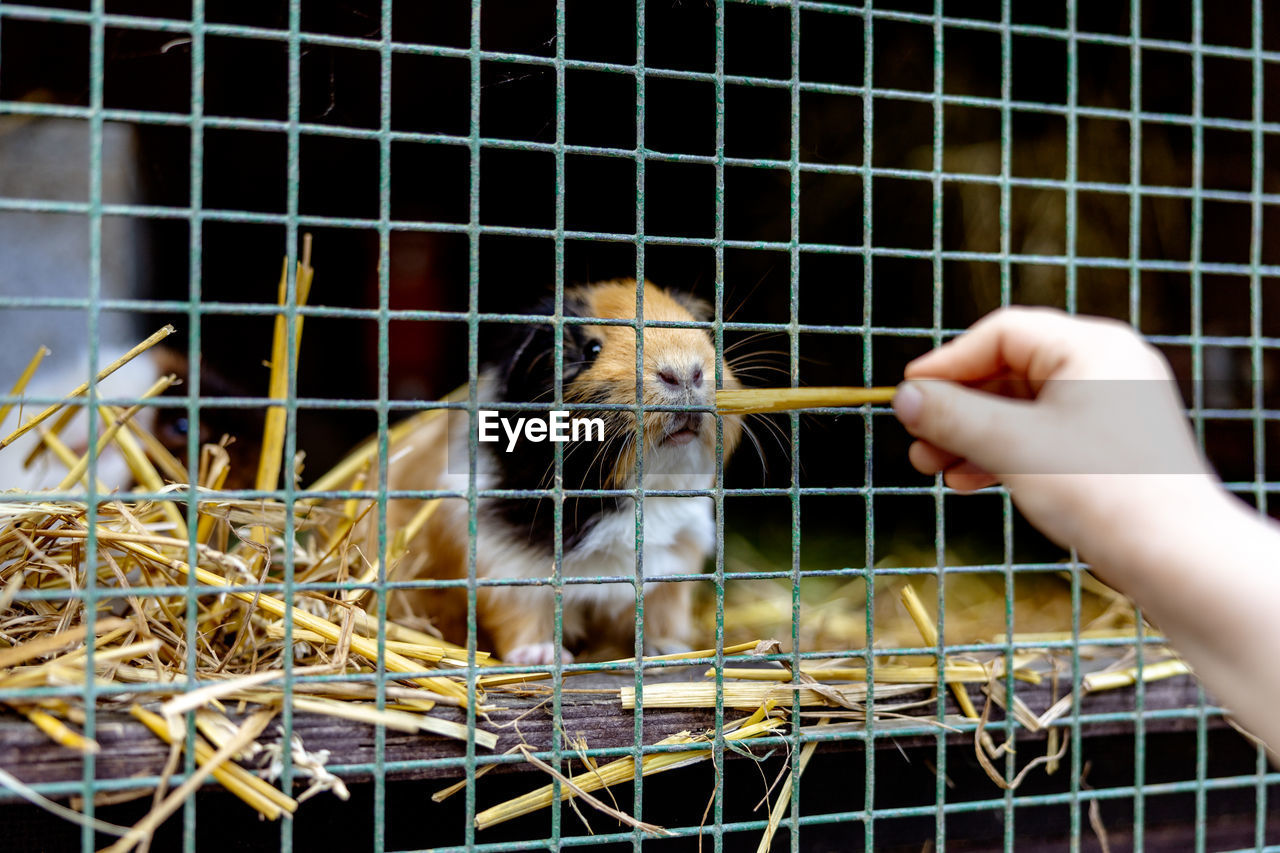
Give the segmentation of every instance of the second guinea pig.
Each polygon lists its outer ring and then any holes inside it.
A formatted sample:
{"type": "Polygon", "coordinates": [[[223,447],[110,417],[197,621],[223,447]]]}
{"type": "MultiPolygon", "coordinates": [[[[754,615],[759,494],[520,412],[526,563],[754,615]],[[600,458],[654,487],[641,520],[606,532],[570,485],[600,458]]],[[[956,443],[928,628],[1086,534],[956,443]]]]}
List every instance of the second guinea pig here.
{"type": "MultiPolygon", "coordinates": [[[[556,529],[555,503],[551,497],[488,497],[478,500],[476,537],[477,617],[482,639],[504,662],[528,664],[574,659],[568,648],[582,651],[633,644],[637,598],[633,581],[563,583],[563,649],[554,644],[555,590],[549,585],[526,582],[552,578],[556,529]],[[500,578],[517,582],[508,586],[486,584],[500,578]]],[[[604,419],[604,439],[571,441],[563,445],[564,489],[706,490],[714,486],[716,467],[716,419],[707,412],[643,412],[643,484],[636,484],[636,418],[634,411],[573,411],[573,415],[604,419]]],[[[646,495],[643,504],[644,639],[648,655],[687,650],[693,641],[692,581],[659,581],[662,577],[698,575],[715,546],[713,503],[707,495],[646,495]]],[[[703,302],[645,283],[641,400],[645,406],[713,406],[717,353],[705,328],[649,327],[650,321],[702,321],[710,311],[703,302]]],[[[563,577],[636,577],[637,514],[634,499],[625,495],[565,496],[561,516],[563,577]]],[[[582,403],[636,405],[636,333],[632,325],[563,324],[563,396],[566,410],[582,403]]],[[[389,449],[388,489],[467,491],[469,420],[467,412],[453,412],[410,432],[389,449]]],[[[549,323],[513,326],[506,348],[480,374],[480,402],[554,402],[554,329],[549,323]]],[[[408,549],[404,567],[393,567],[394,580],[461,580],[467,575],[469,518],[466,499],[444,499],[408,549]]],[[[509,439],[499,430],[500,441],[477,444],[476,489],[550,489],[555,483],[553,443],[520,440],[508,451],[509,439]]],[[[404,621],[425,618],[451,641],[464,642],[467,609],[464,583],[441,589],[397,589],[389,599],[389,616],[404,621]]],[[[617,280],[566,290],[565,317],[634,320],[637,289],[635,280],[617,280]]],[[[387,535],[402,528],[422,504],[408,500],[388,501],[387,535]]],[[[723,417],[722,449],[727,460],[743,432],[740,417],[723,417]]],[[[367,526],[359,540],[372,562],[377,541],[367,526]]],[[[546,411],[501,411],[502,416],[548,419],[546,411]]],[[[724,365],[722,387],[741,387],[730,368],[724,365]]]]}

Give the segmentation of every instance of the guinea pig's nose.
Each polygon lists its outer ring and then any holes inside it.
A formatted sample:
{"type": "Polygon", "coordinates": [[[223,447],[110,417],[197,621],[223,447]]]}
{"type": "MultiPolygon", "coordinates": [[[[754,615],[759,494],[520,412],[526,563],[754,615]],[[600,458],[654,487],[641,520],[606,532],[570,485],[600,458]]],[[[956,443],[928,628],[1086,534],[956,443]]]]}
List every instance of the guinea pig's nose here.
{"type": "Polygon", "coordinates": [[[696,366],[682,371],[667,365],[658,371],[658,378],[666,385],[674,389],[693,389],[702,387],[704,377],[701,366],[696,366]]]}

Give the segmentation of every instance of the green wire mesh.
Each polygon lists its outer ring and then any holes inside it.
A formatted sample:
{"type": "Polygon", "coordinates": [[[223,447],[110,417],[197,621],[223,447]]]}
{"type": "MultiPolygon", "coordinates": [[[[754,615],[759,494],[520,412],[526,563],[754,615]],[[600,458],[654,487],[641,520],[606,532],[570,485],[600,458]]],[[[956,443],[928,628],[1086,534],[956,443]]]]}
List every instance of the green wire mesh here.
{"type": "MultiPolygon", "coordinates": [[[[481,0],[471,0],[469,47],[449,47],[392,40],[393,0],[381,0],[379,37],[358,38],[303,31],[301,0],[289,0],[287,29],[207,22],[205,0],[191,0],[191,20],[108,13],[106,0],[93,0],[88,12],[0,2],[0,27],[15,19],[87,26],[90,60],[88,106],[0,101],[0,115],[83,119],[89,126],[89,195],[85,202],[0,197],[0,210],[86,216],[90,235],[90,279],[85,300],[27,295],[0,297],[0,310],[77,307],[87,310],[89,347],[97,363],[99,317],[107,310],[184,312],[190,329],[187,416],[195,424],[202,402],[199,362],[202,319],[213,314],[274,315],[283,310],[271,305],[203,301],[202,225],[226,221],[284,226],[289,306],[293,306],[299,233],[310,227],[372,229],[378,237],[378,290],[375,308],[287,307],[288,349],[293,350],[301,317],[346,318],[377,322],[377,399],[311,399],[298,396],[295,369],[290,367],[285,458],[294,458],[298,410],[363,410],[376,414],[381,459],[377,489],[328,495],[374,497],[379,501],[379,550],[385,557],[387,497],[437,497],[440,492],[387,492],[388,422],[421,403],[393,400],[389,386],[391,321],[456,321],[467,328],[468,400],[460,406],[477,417],[480,324],[529,322],[533,316],[480,312],[481,237],[497,235],[551,240],[554,248],[556,403],[563,402],[563,326],[579,321],[563,316],[567,240],[606,241],[634,245],[636,280],[644,281],[648,246],[693,246],[715,253],[714,320],[704,324],[722,357],[726,332],[777,332],[788,336],[789,381],[799,383],[801,333],[855,335],[862,346],[861,384],[873,385],[873,340],[890,335],[939,343],[959,331],[943,325],[943,265],[954,260],[998,264],[1001,304],[1011,303],[1014,264],[1044,264],[1065,270],[1067,309],[1077,308],[1079,269],[1127,271],[1129,319],[1138,323],[1144,272],[1185,272],[1191,284],[1191,334],[1152,337],[1158,343],[1189,345],[1194,395],[1190,414],[1202,441],[1206,419],[1241,419],[1252,424],[1254,477],[1227,487],[1252,498],[1263,513],[1280,483],[1267,481],[1265,427],[1278,416],[1266,409],[1258,381],[1250,409],[1209,409],[1203,400],[1204,350],[1209,346],[1246,350],[1254,377],[1262,377],[1264,352],[1280,344],[1262,333],[1262,281],[1280,270],[1262,263],[1263,206],[1280,204],[1280,195],[1264,192],[1263,144],[1280,126],[1264,118],[1264,75],[1280,54],[1263,48],[1263,0],[1253,0],[1249,48],[1206,44],[1204,0],[1194,0],[1190,42],[1080,31],[1076,0],[1067,0],[1063,28],[1013,23],[1012,0],[1000,0],[998,21],[948,17],[940,0],[925,14],[801,0],[715,0],[714,70],[709,73],[647,66],[645,0],[636,0],[634,64],[566,58],[566,0],[556,0],[554,57],[488,50],[481,46],[481,0]],[[187,300],[117,300],[101,297],[103,218],[170,219],[189,222],[189,295],[187,300]],[[107,121],[186,128],[190,137],[190,205],[183,207],[107,202],[102,195],[102,130],[107,121]],[[107,28],[168,33],[189,41],[191,60],[190,112],[177,113],[104,107],[104,41],[107,28]],[[215,208],[203,205],[204,132],[221,128],[284,135],[287,144],[285,213],[215,208]],[[286,120],[232,118],[205,114],[205,41],[213,36],[279,43],[287,48],[288,100],[286,120]],[[300,213],[300,144],[305,136],[375,141],[379,151],[377,218],[354,218],[300,213]],[[345,48],[376,56],[380,65],[379,126],[365,129],[301,121],[300,57],[309,46],[345,48]],[[390,263],[391,234],[412,231],[462,235],[469,245],[466,311],[391,309],[390,263]],[[397,54],[452,58],[470,63],[469,132],[463,135],[392,130],[391,65],[397,54]],[[458,147],[470,155],[467,222],[393,220],[391,149],[399,141],[458,147]],[[481,63],[514,63],[550,68],[555,78],[554,142],[517,141],[481,135],[481,63]],[[555,163],[554,225],[549,228],[485,224],[480,211],[481,152],[502,149],[550,153],[555,163]],[[631,161],[635,167],[635,230],[626,234],[566,228],[566,155],[587,155],[631,161]],[[710,238],[674,237],[646,232],[645,173],[649,162],[709,165],[715,173],[714,233],[710,238]],[[714,88],[715,154],[666,154],[645,146],[646,86],[654,78],[708,83],[714,88]],[[567,144],[565,72],[592,71],[634,81],[635,148],[567,144]],[[725,74],[726,5],[779,7],[790,12],[790,73],[787,79],[725,74]],[[725,156],[725,100],[729,85],[781,90],[790,97],[790,152],[784,160],[725,156]],[[733,167],[786,172],[789,179],[789,234],[786,240],[734,240],[725,237],[725,171],[733,167]],[[735,322],[725,316],[725,249],[784,252],[790,269],[786,322],[735,322]],[[862,262],[862,325],[848,326],[800,322],[801,253],[858,255],[862,262]],[[806,162],[800,148],[800,96],[811,93],[858,96],[862,107],[861,166],[806,162]],[[808,174],[848,175],[862,179],[862,232],[859,246],[800,240],[800,185],[808,174]],[[800,76],[802,11],[861,19],[863,85],[813,82],[800,76]],[[876,325],[873,312],[874,272],[874,259],[916,258],[932,265],[931,324],[914,327],[876,325]],[[909,249],[877,245],[872,190],[878,177],[926,182],[932,197],[930,248],[909,249]],[[872,154],[877,101],[922,103],[932,109],[932,162],[927,170],[878,167],[872,154]],[[877,87],[874,51],[877,24],[904,21],[932,28],[932,92],[877,87]],[[1000,167],[997,175],[959,174],[944,170],[944,107],[984,107],[1000,115],[1000,167]],[[999,192],[999,250],[943,250],[943,182],[990,186],[999,192]],[[943,85],[946,30],[991,32],[1000,38],[1000,97],[947,94],[943,85]],[[1010,195],[1016,189],[1062,190],[1066,199],[1066,252],[1062,255],[1013,252],[1010,195]],[[1025,113],[1063,117],[1067,135],[1064,179],[1017,177],[1012,172],[1013,115],[1025,113]],[[1066,104],[1014,99],[1013,40],[1030,35],[1066,44],[1066,104]],[[1078,199],[1083,191],[1129,198],[1129,257],[1077,256],[1078,199]],[[1079,179],[1079,122],[1086,117],[1128,124],[1130,180],[1126,183],[1079,179]],[[1103,44],[1130,52],[1129,110],[1079,104],[1079,48],[1103,44]],[[1193,157],[1190,188],[1142,183],[1142,129],[1150,122],[1190,128],[1193,157]],[[1185,199],[1191,203],[1191,257],[1184,261],[1141,256],[1142,197],[1185,199]],[[1194,67],[1191,115],[1141,109],[1144,50],[1186,54],[1194,67]],[[1248,263],[1206,262],[1201,256],[1206,200],[1248,204],[1251,212],[1248,263]],[[1248,119],[1205,116],[1204,59],[1225,57],[1250,63],[1253,111],[1248,119]],[[1207,335],[1201,314],[1205,274],[1244,276],[1249,282],[1249,335],[1207,335]],[[1252,147],[1248,191],[1204,188],[1205,130],[1248,132],[1252,147]]],[[[811,655],[798,651],[801,577],[841,576],[866,578],[866,650],[874,647],[873,578],[882,574],[931,575],[937,578],[938,656],[993,649],[1012,659],[1014,575],[1059,566],[1014,561],[1014,512],[1008,493],[1001,490],[1003,562],[997,566],[947,566],[946,490],[941,481],[915,487],[875,485],[873,421],[887,418],[887,409],[862,411],[865,485],[838,489],[800,486],[800,415],[789,415],[790,484],[787,488],[726,489],[721,453],[709,495],[715,501],[717,546],[711,582],[716,600],[716,730],[724,724],[725,497],[752,495],[787,499],[791,534],[791,570],[733,573],[734,578],[792,580],[792,668],[811,655]],[[801,570],[801,497],[840,493],[863,498],[864,569],[801,570]],[[1002,643],[958,646],[944,642],[944,580],[957,571],[993,571],[1005,573],[1007,640],[1002,643]],[[934,566],[877,571],[875,498],[888,495],[928,496],[935,506],[934,566]]],[[[1082,724],[1107,718],[1076,706],[1063,722],[1070,745],[1069,792],[1039,795],[992,790],[992,796],[955,802],[947,797],[947,734],[924,721],[912,732],[936,736],[934,802],[910,807],[877,806],[877,732],[869,712],[864,729],[824,735],[823,740],[861,740],[864,801],[844,811],[801,814],[800,734],[758,741],[789,748],[794,784],[784,828],[792,851],[802,850],[805,826],[845,823],[872,850],[884,820],[933,817],[935,847],[944,849],[950,817],[972,812],[1000,812],[1005,850],[1016,849],[1019,808],[1066,804],[1072,850],[1081,846],[1089,804],[1109,798],[1133,801],[1133,848],[1144,848],[1145,803],[1149,796],[1193,792],[1197,850],[1205,849],[1209,791],[1252,790],[1256,801],[1255,849],[1266,849],[1268,787],[1280,781],[1259,747],[1253,775],[1208,776],[1208,720],[1222,713],[1202,696],[1193,709],[1149,711],[1139,677],[1132,711],[1109,716],[1133,725],[1134,784],[1094,789],[1081,785],[1082,724]],[[1196,778],[1153,784],[1146,781],[1146,722],[1157,714],[1196,722],[1196,778]]],[[[373,762],[332,767],[336,773],[371,772],[374,810],[372,849],[386,850],[387,777],[397,772],[448,767],[466,774],[464,850],[524,850],[530,842],[487,843],[475,830],[478,767],[521,760],[519,756],[478,755],[473,738],[457,758],[389,762],[384,729],[378,728],[373,762]]],[[[475,534],[477,501],[493,495],[476,485],[477,436],[471,431],[467,499],[470,529],[466,687],[474,699],[477,675],[475,534]]],[[[717,852],[763,830],[766,820],[726,821],[722,789],[717,786],[706,826],[670,826],[676,836],[702,835],[717,852]]],[[[80,783],[35,785],[48,796],[80,795],[91,818],[94,794],[138,785],[140,780],[97,780],[94,755],[86,755],[80,783]]],[[[638,830],[583,836],[562,825],[560,809],[551,809],[546,849],[607,843],[654,844],[638,830]]],[[[633,747],[587,749],[601,759],[681,748],[644,746],[644,667],[636,667],[633,747]]],[[[1072,561],[1071,687],[1080,695],[1081,564],[1072,561]]],[[[636,490],[637,560],[634,581],[637,591],[635,655],[643,655],[643,517],[645,492],[636,490]]],[[[203,827],[194,799],[183,810],[183,849],[194,850],[203,827]]],[[[194,672],[197,584],[192,576],[186,589],[189,665],[194,672]]],[[[563,540],[555,541],[556,644],[562,640],[563,540]]],[[[89,679],[72,690],[86,702],[85,735],[94,737],[96,683],[89,679]]],[[[294,596],[293,556],[286,551],[283,582],[245,587],[294,596]]],[[[90,564],[81,596],[87,609],[106,596],[90,564]]],[[[643,358],[644,304],[636,288],[637,379],[643,358]]],[[[629,812],[643,815],[645,785],[637,764],[629,812]]],[[[724,737],[717,733],[712,750],[717,779],[726,774],[724,737]]],[[[388,585],[383,574],[377,585],[377,619],[385,625],[388,585]]],[[[1142,0],[1129,0],[1130,33],[1142,33],[1142,0]]],[[[302,494],[288,477],[276,496],[291,508],[302,494]]],[[[379,639],[378,708],[385,707],[384,641],[379,639]]],[[[258,398],[219,397],[219,407],[261,408],[258,398]]],[[[563,707],[556,662],[551,714],[560,720],[563,707]]],[[[569,489],[552,488],[558,530],[569,489]]],[[[88,556],[94,560],[94,492],[90,486],[88,556]]],[[[557,739],[541,757],[559,767],[565,757],[557,739]]],[[[292,823],[281,822],[281,849],[293,849],[292,823]]],[[[286,743],[294,727],[288,702],[281,717],[286,743]]],[[[284,656],[286,693],[295,681],[292,659],[284,656]]],[[[96,419],[97,388],[90,384],[88,418],[96,419]]],[[[289,791],[293,775],[287,750],[282,784],[289,791]]],[[[194,430],[186,450],[193,461],[201,450],[194,430]]],[[[1141,670],[1146,639],[1140,634],[1134,649],[1141,670]]],[[[1015,756],[1005,756],[1005,780],[1015,776],[1015,756]]],[[[195,489],[185,496],[190,517],[197,512],[195,489]]],[[[55,598],[66,593],[32,591],[28,599],[55,598]]],[[[473,733],[477,723],[474,701],[465,717],[473,733]]],[[[86,828],[81,847],[93,850],[94,834],[86,828]]],[[[352,588],[338,583],[308,586],[330,591],[352,588]]],[[[138,588],[137,594],[165,594],[166,588],[138,588]]],[[[1012,667],[1007,667],[1005,689],[1014,693],[1012,667]]],[[[1012,740],[1016,724],[1010,719],[1000,724],[1012,740]]],[[[292,643],[292,623],[285,620],[285,646],[292,643]]],[[[868,709],[875,707],[873,684],[868,680],[868,709]]],[[[849,757],[848,773],[857,773],[860,759],[849,757]]],[[[197,557],[193,525],[188,560],[197,557]]],[[[188,750],[183,773],[195,769],[188,750]]],[[[557,450],[557,483],[564,460],[557,450]]]]}

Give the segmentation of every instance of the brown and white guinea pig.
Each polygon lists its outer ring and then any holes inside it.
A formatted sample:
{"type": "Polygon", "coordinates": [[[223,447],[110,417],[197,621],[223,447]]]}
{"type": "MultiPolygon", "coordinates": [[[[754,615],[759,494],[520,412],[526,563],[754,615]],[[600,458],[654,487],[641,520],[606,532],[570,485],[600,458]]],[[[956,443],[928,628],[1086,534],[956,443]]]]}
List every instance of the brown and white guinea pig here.
{"type": "MultiPolygon", "coordinates": [[[[554,646],[554,591],[549,584],[479,586],[476,613],[483,641],[506,663],[549,663],[558,652],[564,661],[593,649],[629,647],[634,641],[636,595],[633,582],[563,584],[563,649],[554,646]]],[[[636,482],[635,412],[589,410],[573,414],[605,419],[604,441],[571,441],[563,445],[564,489],[613,489],[706,490],[714,485],[717,423],[709,412],[644,412],[643,485],[636,482]]],[[[708,496],[646,496],[643,506],[644,639],[647,653],[659,654],[688,649],[693,641],[692,582],[653,579],[700,573],[716,542],[712,500],[708,496]]],[[[715,394],[715,350],[706,329],[648,326],[649,321],[701,321],[710,312],[704,302],[645,283],[642,400],[646,406],[712,406],[715,394]]],[[[475,566],[479,579],[547,580],[552,576],[556,522],[552,498],[486,498],[479,500],[475,566]]],[[[637,528],[634,500],[628,496],[565,497],[561,519],[564,577],[635,577],[637,528]]],[[[632,325],[563,325],[563,394],[567,410],[580,403],[635,405],[636,399],[636,334],[632,325]]],[[[393,490],[468,489],[468,413],[459,412],[429,421],[390,448],[388,487],[393,490]]],[[[554,399],[554,328],[547,323],[513,326],[508,344],[481,375],[481,408],[489,401],[551,403],[554,399]]],[[[465,578],[468,548],[467,501],[446,498],[434,512],[399,567],[393,567],[393,580],[465,578]]],[[[547,489],[554,485],[554,444],[521,439],[511,451],[500,429],[501,441],[478,444],[477,485],[478,489],[547,489]]],[[[465,640],[466,591],[456,584],[449,590],[396,590],[388,604],[392,619],[426,618],[450,640],[465,640]]],[[[634,320],[637,284],[617,279],[565,291],[565,316],[634,320]]],[[[393,499],[388,505],[388,535],[403,527],[422,503],[393,499]]],[[[722,449],[727,459],[743,432],[739,417],[723,417],[722,449]]],[[[377,544],[368,524],[359,540],[367,549],[377,544]]],[[[546,412],[503,412],[503,417],[547,417],[546,412]]],[[[733,373],[724,366],[723,387],[740,387],[733,373]]]]}

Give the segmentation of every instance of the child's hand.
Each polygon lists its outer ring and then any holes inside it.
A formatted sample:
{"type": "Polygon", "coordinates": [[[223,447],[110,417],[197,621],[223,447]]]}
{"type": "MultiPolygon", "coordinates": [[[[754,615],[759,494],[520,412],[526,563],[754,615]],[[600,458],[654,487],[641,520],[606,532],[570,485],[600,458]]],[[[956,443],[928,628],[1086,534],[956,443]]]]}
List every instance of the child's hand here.
{"type": "Polygon", "coordinates": [[[1220,488],[1194,444],[1166,362],[1129,328],[1113,321],[1076,319],[1055,310],[1005,309],[987,317],[962,336],[909,364],[893,407],[916,441],[909,452],[914,466],[925,474],[944,471],[947,484],[966,491],[1003,481],[1026,518],[1061,545],[1076,547],[1102,578],[1131,596],[1174,642],[1209,688],[1280,757],[1280,674],[1273,657],[1280,644],[1280,530],[1220,488]]]}
{"type": "Polygon", "coordinates": [[[968,491],[1003,481],[1028,519],[1059,544],[1076,547],[1096,559],[1093,540],[1135,520],[1138,506],[1157,514],[1168,496],[1193,484],[1213,483],[1192,439],[1170,371],[1162,356],[1127,326],[1112,320],[1074,318],[1053,309],[1009,308],[991,314],[961,336],[908,364],[894,404],[896,414],[917,441],[910,447],[910,460],[923,473],[943,472],[950,487],[968,491]],[[1171,474],[1196,475],[1192,477],[1146,476],[1171,474]]]}

